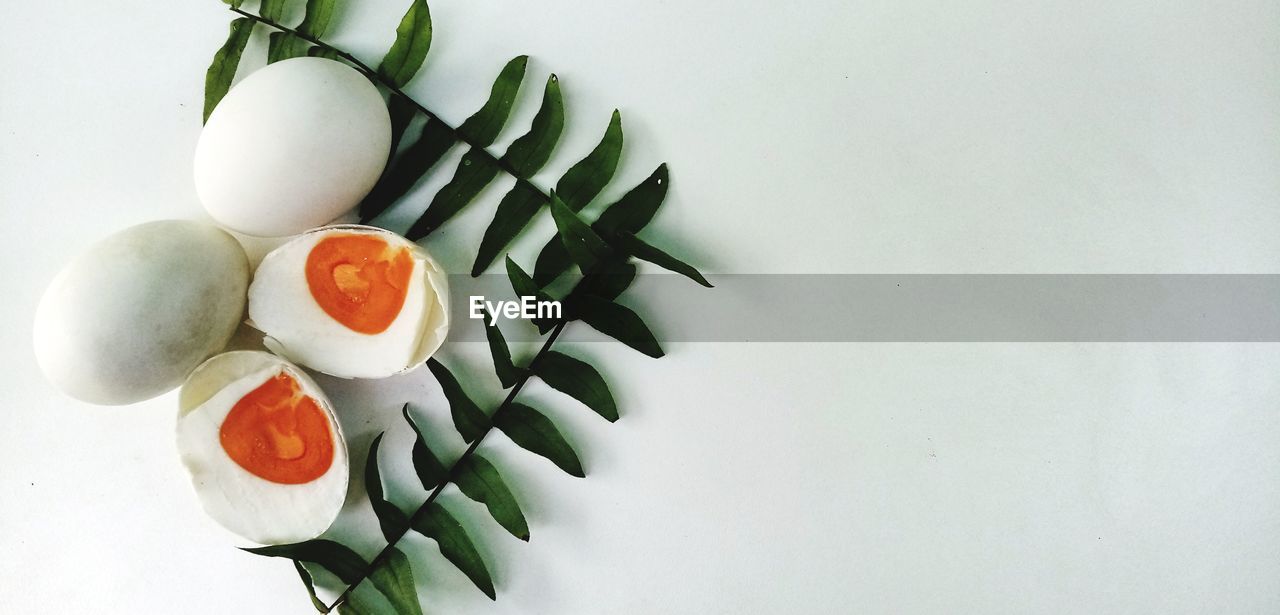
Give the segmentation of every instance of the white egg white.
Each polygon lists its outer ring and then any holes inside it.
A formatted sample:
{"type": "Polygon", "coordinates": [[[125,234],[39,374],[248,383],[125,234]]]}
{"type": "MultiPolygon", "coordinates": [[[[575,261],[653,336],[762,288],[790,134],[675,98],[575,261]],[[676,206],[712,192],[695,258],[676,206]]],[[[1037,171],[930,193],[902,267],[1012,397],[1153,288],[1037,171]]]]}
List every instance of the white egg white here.
{"type": "Polygon", "coordinates": [[[249,318],[252,325],[264,333],[266,347],[292,361],[331,375],[346,378],[379,378],[402,372],[422,364],[444,341],[449,325],[447,281],[443,271],[423,249],[391,232],[370,227],[350,225],[324,228],[302,235],[267,255],[258,269],[249,290],[249,318]],[[318,242],[333,233],[366,233],[381,237],[391,245],[410,248],[413,260],[411,282],[404,304],[392,324],[382,333],[370,334],[353,331],[327,314],[311,294],[305,275],[305,265],[310,252],[318,242]]]}
{"type": "Polygon", "coordinates": [[[177,447],[202,506],[208,515],[229,531],[260,544],[286,544],[315,538],[328,529],[342,508],[348,487],[349,467],[346,444],[329,402],[317,385],[301,370],[268,353],[252,351],[237,351],[216,356],[192,373],[180,395],[180,413],[177,425],[177,447]],[[303,393],[313,398],[327,416],[333,441],[333,461],[328,470],[317,479],[303,484],[283,484],[265,480],[244,469],[226,453],[221,444],[220,429],[229,412],[241,398],[283,371],[297,381],[303,393]]]}
{"type": "Polygon", "coordinates": [[[231,236],[211,224],[168,219],[139,225],[107,237],[71,261],[51,282],[36,311],[33,333],[36,360],[49,381],[68,395],[90,403],[116,405],[142,401],[176,388],[197,365],[226,346],[243,317],[250,269],[245,253],[231,236]]]}
{"type": "Polygon", "coordinates": [[[391,124],[385,102],[367,77],[341,62],[316,57],[300,57],[273,63],[254,72],[230,90],[213,111],[200,136],[193,161],[196,190],[209,215],[226,227],[248,235],[272,237],[292,235],[333,221],[358,204],[373,187],[384,168],[390,152],[391,124]]]}

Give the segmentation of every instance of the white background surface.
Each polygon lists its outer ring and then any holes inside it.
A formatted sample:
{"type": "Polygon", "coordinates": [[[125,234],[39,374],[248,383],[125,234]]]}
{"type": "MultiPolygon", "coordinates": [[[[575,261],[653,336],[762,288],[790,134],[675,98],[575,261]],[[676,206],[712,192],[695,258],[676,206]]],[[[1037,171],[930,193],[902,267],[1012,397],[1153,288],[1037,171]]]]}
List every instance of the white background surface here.
{"type": "MultiPolygon", "coordinates": [[[[1273,613],[1280,610],[1280,351],[1268,344],[672,344],[661,362],[597,343],[576,349],[610,373],[625,419],[612,426],[544,389],[531,389],[580,449],[590,476],[576,481],[497,438],[485,448],[506,469],[531,522],[532,542],[518,543],[453,493],[495,574],[500,599],[491,604],[419,538],[410,541],[424,603],[430,613],[1137,613],[1273,613]]],[[[1194,2],[644,2],[436,0],[432,57],[411,91],[447,119],[459,122],[483,101],[493,74],[513,54],[532,55],[524,101],[500,145],[528,126],[544,76],[554,69],[564,81],[571,120],[546,176],[549,181],[593,145],[615,105],[623,108],[628,144],[620,175],[601,200],[615,197],[665,159],[673,166],[673,191],[651,234],[711,272],[1276,272],[1280,241],[1280,5],[1268,1],[1194,2]]],[[[208,61],[225,36],[229,15],[218,1],[7,2],[0,25],[0,208],[5,298],[0,304],[0,612],[311,612],[291,565],[243,554],[200,510],[173,449],[174,395],[125,408],[95,408],[60,397],[41,380],[30,351],[30,319],[43,286],[72,253],[114,230],[155,218],[201,216],[189,173],[208,61]]],[[[412,398],[445,449],[458,450],[432,379],[424,371],[382,386],[331,384],[358,459],[373,433],[392,426],[383,460],[408,459],[409,434],[394,421],[399,402],[412,398]]],[[[405,2],[364,0],[340,15],[336,40],[373,62],[388,44],[405,2]]],[[[493,190],[428,244],[453,269],[463,272],[500,193],[493,190]]],[[[545,219],[516,248],[525,261],[550,232],[545,219]]],[[[483,347],[450,348],[481,372],[483,347]]],[[[396,475],[399,502],[421,497],[406,476],[396,475]]],[[[367,528],[357,545],[367,556],[377,547],[367,528]]],[[[423,183],[423,197],[447,180],[447,171],[423,183]]],[[[657,328],[662,310],[637,299],[657,328]]],[[[356,497],[347,508],[369,516],[367,501],[356,497]]]]}

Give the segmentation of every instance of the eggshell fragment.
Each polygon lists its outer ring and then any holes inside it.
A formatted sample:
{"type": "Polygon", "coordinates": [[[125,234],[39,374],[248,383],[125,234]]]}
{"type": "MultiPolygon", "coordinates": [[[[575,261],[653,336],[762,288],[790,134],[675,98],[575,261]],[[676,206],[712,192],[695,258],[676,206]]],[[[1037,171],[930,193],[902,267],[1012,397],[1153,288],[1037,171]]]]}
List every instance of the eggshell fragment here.
{"type": "Polygon", "coordinates": [[[170,220],[142,224],[109,236],[70,261],[50,284],[37,307],[33,333],[36,361],[49,381],[66,394],[85,402],[108,405],[129,404],[147,399],[176,388],[199,363],[225,347],[243,316],[249,276],[248,260],[238,243],[227,233],[211,225],[197,222],[170,220]]]}
{"type": "MultiPolygon", "coordinates": [[[[231,532],[259,544],[285,544],[316,538],[332,524],[342,507],[348,487],[349,465],[346,443],[332,407],[319,386],[300,369],[269,353],[257,351],[235,351],[214,356],[194,371],[180,390],[177,429],[177,448],[206,514],[231,532]],[[284,482],[262,476],[262,472],[234,456],[227,425],[234,413],[246,410],[241,403],[274,379],[283,379],[296,385],[295,403],[303,395],[320,410],[327,427],[324,440],[306,439],[291,430],[297,421],[295,416],[287,416],[265,425],[250,441],[238,443],[283,457],[297,457],[322,444],[330,462],[326,469],[304,481],[284,482]],[[303,448],[285,455],[273,444],[280,439],[303,448]]],[[[268,413],[291,412],[295,409],[267,405],[247,410],[268,413]]]]}
{"type": "Polygon", "coordinates": [[[235,231],[255,236],[288,236],[334,221],[361,201],[373,187],[385,166],[390,152],[391,128],[388,110],[379,92],[365,76],[342,62],[322,58],[304,57],[275,62],[253,73],[229,91],[212,112],[202,132],[195,152],[194,171],[197,192],[207,211],[219,223],[235,231]]]}
{"type": "Polygon", "coordinates": [[[449,325],[447,276],[425,249],[389,231],[360,225],[341,225],[317,229],[299,236],[268,254],[259,266],[249,290],[249,322],[264,333],[266,347],[301,365],[335,376],[347,378],[381,378],[418,367],[441,346],[447,335],[449,325]],[[413,264],[407,273],[402,305],[378,325],[386,328],[376,332],[340,319],[331,312],[336,308],[319,302],[326,297],[314,285],[328,277],[335,285],[365,293],[348,308],[357,311],[368,308],[370,293],[376,295],[377,287],[391,270],[373,272],[380,260],[376,254],[367,258],[354,254],[345,260],[339,255],[327,255],[330,261],[316,262],[317,249],[330,239],[364,239],[386,245],[388,260],[400,255],[413,264]]]}

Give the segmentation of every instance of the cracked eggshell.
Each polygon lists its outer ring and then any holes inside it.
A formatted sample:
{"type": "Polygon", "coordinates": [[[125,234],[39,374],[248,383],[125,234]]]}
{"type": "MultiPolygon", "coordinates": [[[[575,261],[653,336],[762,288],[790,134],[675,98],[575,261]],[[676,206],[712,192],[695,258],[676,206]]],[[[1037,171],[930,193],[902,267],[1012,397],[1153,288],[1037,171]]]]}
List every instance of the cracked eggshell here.
{"type": "Polygon", "coordinates": [[[371,190],[385,167],[390,152],[391,126],[387,108],[379,92],[363,74],[340,62],[323,58],[303,57],[279,61],[257,70],[231,89],[215,108],[202,131],[195,153],[194,172],[197,192],[208,213],[223,226],[248,235],[273,237],[293,235],[333,221],[355,206],[371,190]]]}
{"type": "Polygon", "coordinates": [[[225,347],[243,317],[250,268],[242,248],[229,234],[207,223],[171,220],[138,225],[109,236],[73,259],[51,282],[37,308],[33,331],[36,360],[48,380],[63,392],[79,400],[102,405],[121,405],[142,401],[174,389],[202,361],[225,347]]]}
{"type": "Polygon", "coordinates": [[[215,356],[198,367],[183,385],[179,395],[179,414],[177,424],[177,448],[200,502],[208,515],[229,531],[260,544],[283,544],[311,540],[326,531],[337,517],[345,500],[349,478],[349,460],[345,439],[331,404],[318,385],[299,368],[270,353],[258,351],[234,351],[215,356]],[[232,458],[222,444],[222,425],[238,401],[279,374],[285,374],[297,383],[301,393],[313,399],[327,419],[332,446],[332,462],[322,475],[306,482],[287,484],[264,479],[248,470],[232,458]]]}
{"type": "Polygon", "coordinates": [[[450,323],[447,274],[422,247],[390,231],[361,225],[338,225],[317,229],[299,236],[268,254],[259,266],[249,290],[249,323],[264,333],[266,347],[301,365],[341,378],[382,378],[413,369],[423,364],[444,343],[450,323]],[[312,249],[327,237],[341,234],[368,235],[382,239],[391,247],[408,249],[414,266],[403,305],[386,331],[373,334],[354,331],[329,315],[312,294],[306,274],[306,265],[312,249]]]}

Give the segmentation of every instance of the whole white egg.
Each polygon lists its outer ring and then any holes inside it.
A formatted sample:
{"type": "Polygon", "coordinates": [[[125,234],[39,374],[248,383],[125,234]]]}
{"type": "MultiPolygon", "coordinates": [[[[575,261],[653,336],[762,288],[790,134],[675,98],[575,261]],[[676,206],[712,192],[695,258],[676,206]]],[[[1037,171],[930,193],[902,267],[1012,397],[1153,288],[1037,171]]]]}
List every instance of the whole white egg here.
{"type": "Polygon", "coordinates": [[[51,282],[36,310],[33,338],[37,362],[48,380],[65,393],[80,400],[98,404],[119,405],[145,400],[176,388],[197,365],[226,346],[243,317],[250,269],[242,248],[230,235],[210,224],[173,220],[141,224],[107,237],[72,260],[51,282]]]}
{"type": "Polygon", "coordinates": [[[232,88],[215,108],[203,130],[195,152],[194,171],[197,192],[208,213],[223,226],[248,235],[270,237],[291,235],[334,221],[361,201],[372,189],[388,161],[392,127],[386,105],[374,85],[362,73],[338,61],[310,56],[279,61],[256,71],[232,88]]]}
{"type": "Polygon", "coordinates": [[[349,465],[346,443],[330,402],[316,383],[301,370],[273,354],[257,351],[235,351],[217,355],[198,367],[181,387],[177,425],[177,448],[198,497],[207,514],[225,528],[242,537],[264,545],[300,542],[320,536],[333,522],[342,508],[348,487],[349,465]]]}

